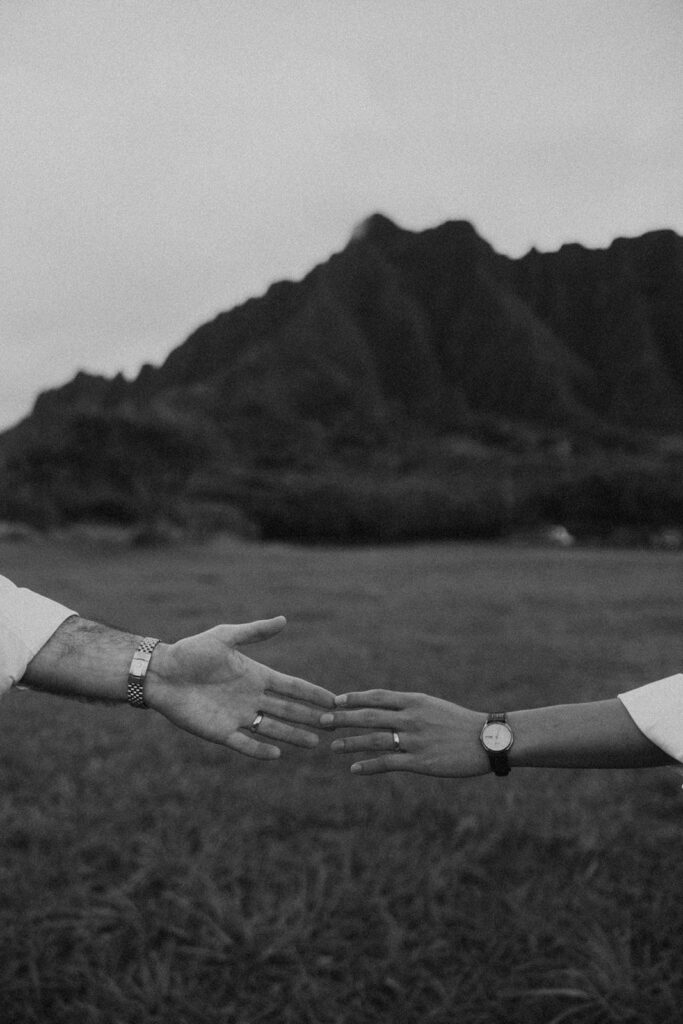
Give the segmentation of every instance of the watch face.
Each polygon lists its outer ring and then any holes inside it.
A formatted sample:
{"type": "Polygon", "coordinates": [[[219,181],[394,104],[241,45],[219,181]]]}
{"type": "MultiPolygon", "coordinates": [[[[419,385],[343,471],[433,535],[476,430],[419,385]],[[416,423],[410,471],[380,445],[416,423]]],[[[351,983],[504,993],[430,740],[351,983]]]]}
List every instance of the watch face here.
{"type": "Polygon", "coordinates": [[[512,744],[512,732],[507,724],[500,722],[490,722],[485,725],[482,731],[481,736],[482,741],[487,750],[494,752],[507,750],[512,744]]]}

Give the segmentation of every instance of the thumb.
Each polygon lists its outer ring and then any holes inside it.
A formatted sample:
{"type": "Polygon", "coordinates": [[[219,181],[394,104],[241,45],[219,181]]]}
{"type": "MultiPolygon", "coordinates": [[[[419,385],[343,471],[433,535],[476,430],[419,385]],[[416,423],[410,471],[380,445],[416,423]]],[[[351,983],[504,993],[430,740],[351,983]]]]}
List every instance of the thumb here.
{"type": "Polygon", "coordinates": [[[286,620],[284,616],[278,616],[267,620],[259,620],[248,623],[231,626],[231,632],[230,643],[234,646],[249,644],[267,640],[281,632],[286,627],[286,620]]]}

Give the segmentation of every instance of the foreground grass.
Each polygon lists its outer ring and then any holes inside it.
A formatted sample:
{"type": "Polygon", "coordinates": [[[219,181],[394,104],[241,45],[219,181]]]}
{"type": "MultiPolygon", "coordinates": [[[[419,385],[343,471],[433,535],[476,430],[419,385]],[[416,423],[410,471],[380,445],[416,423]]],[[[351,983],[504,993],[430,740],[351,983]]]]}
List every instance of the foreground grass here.
{"type": "MultiPolygon", "coordinates": [[[[455,782],[399,775],[357,780],[327,750],[327,737],[312,756],[289,752],[275,765],[250,762],[173,730],[154,716],[13,692],[0,706],[0,916],[0,1020],[15,1022],[239,1022],[354,1022],[539,1022],[679,1022],[683,987],[680,832],[682,797],[674,772],[516,772],[509,778],[455,782]]],[[[446,545],[376,550],[311,550],[223,542],[210,547],[158,552],[81,551],[45,544],[0,547],[0,571],[99,618],[170,639],[214,624],[286,612],[290,628],[255,656],[340,690],[366,685],[425,690],[481,708],[530,705],[602,696],[680,670],[683,660],[680,596],[683,560],[675,553],[529,550],[446,545]]]]}

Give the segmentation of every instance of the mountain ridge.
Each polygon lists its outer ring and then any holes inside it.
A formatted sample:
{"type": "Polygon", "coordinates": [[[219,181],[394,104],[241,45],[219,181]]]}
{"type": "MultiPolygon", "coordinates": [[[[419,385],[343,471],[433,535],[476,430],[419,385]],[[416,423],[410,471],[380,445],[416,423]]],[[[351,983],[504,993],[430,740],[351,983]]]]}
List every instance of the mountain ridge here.
{"type": "MultiPolygon", "coordinates": [[[[40,395],[30,417],[0,437],[7,501],[12,487],[24,495],[24,505],[51,503],[53,518],[78,516],[90,507],[87,499],[73,507],[63,498],[77,479],[84,494],[88,491],[87,420],[103,446],[135,445],[136,427],[156,451],[180,496],[197,495],[212,475],[229,492],[240,472],[259,490],[259,478],[269,475],[315,477],[363,472],[391,474],[417,460],[450,473],[440,458],[449,438],[468,437],[493,449],[525,451],[532,461],[554,446],[576,451],[653,450],[670,435],[683,435],[683,238],[666,229],[614,240],[607,249],[589,249],[572,242],[549,254],[532,250],[518,259],[496,253],[468,221],[450,221],[421,232],[408,231],[381,214],[374,214],[355,229],[347,246],[297,281],[277,281],[263,293],[197,327],[158,367],[144,366],[134,381],[79,374],[63,387],[40,395]],[[50,477],[49,464],[61,466],[62,484],[50,477]],[[190,459],[180,476],[177,464],[190,459]]],[[[134,491],[143,485],[137,479],[126,483],[134,491]]]]}

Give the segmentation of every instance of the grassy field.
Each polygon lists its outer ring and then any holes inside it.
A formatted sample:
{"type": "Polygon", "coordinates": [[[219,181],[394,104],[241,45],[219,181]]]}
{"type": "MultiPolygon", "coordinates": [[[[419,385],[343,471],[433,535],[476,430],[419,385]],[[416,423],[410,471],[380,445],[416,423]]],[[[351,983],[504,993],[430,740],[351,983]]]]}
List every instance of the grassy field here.
{"type": "MultiPolygon", "coordinates": [[[[0,704],[0,916],[0,1020],[5,1024],[191,1024],[368,1024],[399,1022],[443,1024],[680,1023],[683,998],[682,781],[672,769],[632,772],[516,771],[508,778],[457,782],[399,775],[357,779],[328,750],[328,735],[314,753],[288,752],[277,764],[254,763],[175,731],[157,716],[14,692],[0,704]]],[[[221,621],[239,621],[284,612],[290,623],[285,635],[254,651],[256,657],[339,690],[377,685],[432,692],[481,709],[536,705],[608,695],[682,669],[681,554],[442,545],[376,549],[311,549],[221,541],[205,547],[131,551],[42,542],[0,545],[0,572],[76,607],[81,613],[169,640],[221,621]]]]}

